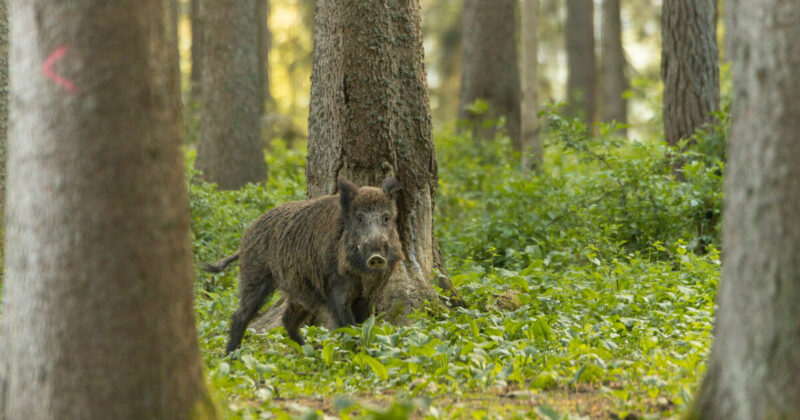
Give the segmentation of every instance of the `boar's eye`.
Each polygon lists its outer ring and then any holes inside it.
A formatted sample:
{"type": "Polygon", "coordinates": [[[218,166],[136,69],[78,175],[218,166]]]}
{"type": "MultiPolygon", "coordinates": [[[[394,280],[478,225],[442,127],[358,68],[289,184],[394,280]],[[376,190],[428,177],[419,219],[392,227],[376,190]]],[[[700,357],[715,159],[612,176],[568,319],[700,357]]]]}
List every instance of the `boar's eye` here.
{"type": "Polygon", "coordinates": [[[388,223],[390,219],[390,215],[388,213],[384,213],[382,217],[382,219],[384,223],[388,223]]]}
{"type": "Polygon", "coordinates": [[[356,218],[359,223],[363,223],[365,219],[365,218],[364,214],[360,213],[357,213],[356,216],[356,218]]]}

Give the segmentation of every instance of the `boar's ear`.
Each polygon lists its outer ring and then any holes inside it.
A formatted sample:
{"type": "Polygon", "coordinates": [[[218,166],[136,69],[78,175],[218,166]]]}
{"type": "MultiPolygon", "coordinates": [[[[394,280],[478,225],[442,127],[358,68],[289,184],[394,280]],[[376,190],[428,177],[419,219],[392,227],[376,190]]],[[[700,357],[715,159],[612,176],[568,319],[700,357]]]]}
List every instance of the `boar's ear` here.
{"type": "Polygon", "coordinates": [[[382,191],[392,199],[396,199],[397,194],[400,190],[398,183],[394,177],[388,177],[383,180],[382,186],[382,191]]]}
{"type": "Polygon", "coordinates": [[[340,203],[343,210],[349,209],[350,205],[355,198],[357,194],[358,190],[358,186],[354,184],[347,179],[343,176],[339,176],[337,182],[340,198],[340,203]]]}

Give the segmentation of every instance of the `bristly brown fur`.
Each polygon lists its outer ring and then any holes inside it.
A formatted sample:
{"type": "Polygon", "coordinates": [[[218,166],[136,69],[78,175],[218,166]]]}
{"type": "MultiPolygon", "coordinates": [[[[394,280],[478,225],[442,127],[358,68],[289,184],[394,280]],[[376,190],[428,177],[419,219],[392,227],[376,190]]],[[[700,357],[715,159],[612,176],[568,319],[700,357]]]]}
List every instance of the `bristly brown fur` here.
{"type": "Polygon", "coordinates": [[[243,236],[239,252],[212,265],[206,265],[207,271],[219,272],[236,259],[240,258],[239,291],[240,305],[233,318],[227,352],[234,350],[240,343],[247,326],[267,299],[278,288],[290,299],[282,320],[291,339],[303,344],[298,328],[312,314],[321,309],[328,310],[337,326],[363,321],[370,315],[371,305],[379,296],[397,264],[404,259],[395,224],[397,212],[395,203],[396,181],[387,178],[382,188],[366,187],[360,188],[340,177],[339,184],[340,194],[325,196],[317,199],[284,204],[261,215],[247,230],[243,236]],[[376,253],[382,255],[386,261],[385,269],[369,269],[366,260],[376,253]]]}

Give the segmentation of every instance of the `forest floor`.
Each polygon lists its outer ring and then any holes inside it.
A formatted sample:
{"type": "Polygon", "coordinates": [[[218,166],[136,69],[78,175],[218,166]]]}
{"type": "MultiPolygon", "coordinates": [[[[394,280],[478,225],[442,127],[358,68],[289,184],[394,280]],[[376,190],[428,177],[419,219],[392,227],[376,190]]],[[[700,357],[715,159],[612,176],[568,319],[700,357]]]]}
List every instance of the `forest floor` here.
{"type": "MultiPolygon", "coordinates": [[[[701,137],[686,155],[659,142],[639,143],[604,137],[584,137],[585,129],[560,119],[547,149],[545,173],[534,176],[521,174],[509,156],[507,142],[477,144],[470,139],[452,135],[436,138],[440,170],[435,226],[453,283],[469,307],[447,310],[427,306],[411,314],[408,325],[397,326],[371,318],[361,325],[331,331],[313,326],[302,329],[307,344],[301,347],[287,338],[283,328],[245,336],[241,349],[223,356],[230,318],[237,305],[236,268],[214,276],[197,269],[195,295],[199,338],[208,375],[227,418],[322,418],[402,420],[408,418],[442,419],[457,418],[482,419],[535,418],[554,420],[570,419],[671,418],[686,410],[703,375],[712,337],[713,312],[720,270],[719,234],[722,194],[721,159],[702,153],[708,142],[701,137]],[[673,157],[684,163],[682,182],[673,178],[673,157]]],[[[234,191],[221,191],[195,179],[189,183],[195,267],[236,251],[242,231],[261,213],[275,205],[304,198],[304,151],[286,149],[275,143],[268,154],[269,180],[234,191]]]]}
{"type": "MultiPolygon", "coordinates": [[[[432,412],[447,418],[505,418],[524,417],[531,413],[547,418],[560,418],[623,419],[663,418],[673,413],[675,406],[667,401],[650,401],[639,404],[650,414],[631,412],[618,408],[614,399],[608,394],[595,387],[586,386],[576,390],[565,389],[542,392],[526,390],[516,390],[494,395],[485,393],[458,397],[439,397],[425,410],[418,409],[411,413],[410,418],[425,418],[432,412]]],[[[301,398],[285,399],[277,398],[273,400],[286,412],[298,417],[309,412],[319,412],[330,418],[338,418],[341,414],[336,408],[334,398],[301,398]]],[[[379,407],[389,407],[397,397],[392,393],[387,393],[380,398],[369,395],[357,395],[350,397],[359,401],[360,405],[379,407]]]]}

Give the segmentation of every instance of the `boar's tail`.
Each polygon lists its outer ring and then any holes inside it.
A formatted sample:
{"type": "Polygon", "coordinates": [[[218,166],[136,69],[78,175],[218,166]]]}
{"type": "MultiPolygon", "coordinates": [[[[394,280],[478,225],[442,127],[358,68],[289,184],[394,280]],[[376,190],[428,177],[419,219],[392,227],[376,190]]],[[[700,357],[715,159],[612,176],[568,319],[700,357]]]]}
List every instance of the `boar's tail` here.
{"type": "Polygon", "coordinates": [[[239,259],[240,254],[241,253],[237,252],[230,256],[220,260],[212,264],[204,263],[202,269],[205,271],[212,273],[217,273],[221,272],[230,264],[235,261],[239,259]]]}

